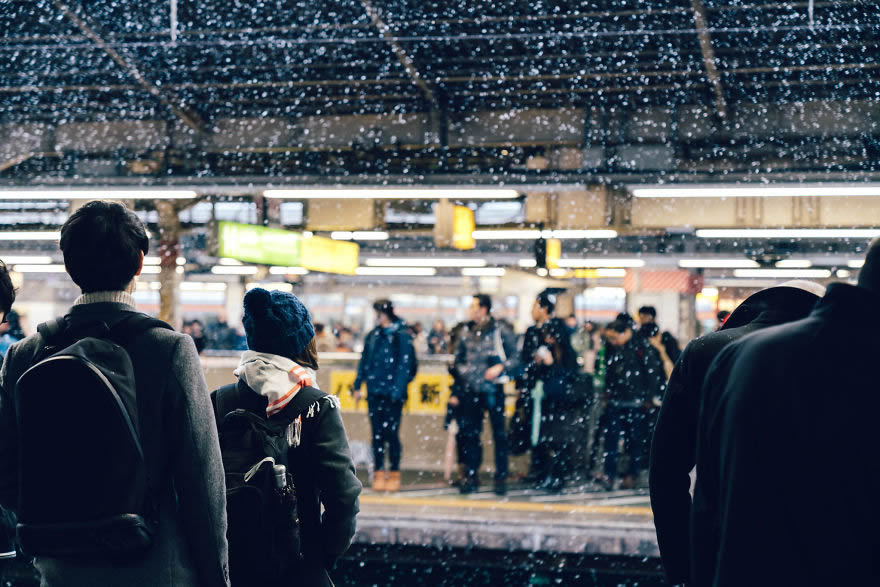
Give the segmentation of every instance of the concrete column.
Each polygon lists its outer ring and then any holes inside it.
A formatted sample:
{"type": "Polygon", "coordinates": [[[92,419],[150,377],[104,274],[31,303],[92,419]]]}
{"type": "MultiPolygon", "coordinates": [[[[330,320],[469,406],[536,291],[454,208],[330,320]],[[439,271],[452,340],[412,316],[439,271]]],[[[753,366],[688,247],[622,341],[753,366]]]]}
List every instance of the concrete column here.
{"type": "Polygon", "coordinates": [[[160,309],[159,318],[175,327],[180,327],[179,278],[176,261],[180,251],[180,236],[181,226],[177,209],[171,201],[157,201],[156,206],[159,216],[158,220],[160,239],[158,250],[160,260],[160,272],[159,277],[160,309]]]}

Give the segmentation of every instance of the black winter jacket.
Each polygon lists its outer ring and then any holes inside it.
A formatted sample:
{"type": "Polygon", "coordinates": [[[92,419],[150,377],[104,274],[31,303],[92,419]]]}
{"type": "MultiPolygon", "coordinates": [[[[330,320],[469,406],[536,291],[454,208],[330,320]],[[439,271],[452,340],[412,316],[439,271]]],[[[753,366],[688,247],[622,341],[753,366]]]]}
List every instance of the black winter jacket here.
{"type": "Polygon", "coordinates": [[[688,582],[690,577],[689,526],[691,505],[690,484],[690,473],[696,462],[696,432],[701,400],[701,389],[706,374],[714,358],[730,343],[760,329],[806,317],[808,310],[801,305],[784,309],[763,312],[751,322],[739,327],[717,331],[694,340],[684,349],[670,377],[652,440],[649,476],[651,502],[662,560],[667,579],[674,584],[688,582]]]}
{"type": "Polygon", "coordinates": [[[875,311],[880,295],[869,290],[839,283],[833,284],[808,318],[754,333],[726,347],[714,362],[705,380],[697,440],[697,477],[692,516],[692,584],[725,587],[747,585],[880,585],[880,539],[876,531],[880,518],[880,460],[880,437],[875,430],[880,398],[877,392],[877,359],[880,355],[879,320],[875,311]]]}
{"type": "Polygon", "coordinates": [[[623,407],[642,407],[655,396],[662,396],[666,380],[662,360],[659,353],[646,338],[635,333],[628,342],[605,356],[606,365],[605,388],[609,403],[623,407]]]}
{"type": "MultiPolygon", "coordinates": [[[[315,404],[315,410],[308,410],[303,414],[302,445],[290,448],[288,460],[297,494],[297,504],[300,521],[301,545],[305,568],[297,570],[297,585],[314,586],[331,585],[326,569],[331,569],[337,560],[348,548],[355,533],[359,503],[358,499],[362,486],[356,475],[347,438],[336,398],[324,393],[315,404]]],[[[268,400],[251,389],[240,380],[237,385],[239,407],[265,417],[268,400]]],[[[212,392],[211,398],[218,424],[226,414],[217,414],[216,394],[235,385],[230,385],[212,392]]]]}

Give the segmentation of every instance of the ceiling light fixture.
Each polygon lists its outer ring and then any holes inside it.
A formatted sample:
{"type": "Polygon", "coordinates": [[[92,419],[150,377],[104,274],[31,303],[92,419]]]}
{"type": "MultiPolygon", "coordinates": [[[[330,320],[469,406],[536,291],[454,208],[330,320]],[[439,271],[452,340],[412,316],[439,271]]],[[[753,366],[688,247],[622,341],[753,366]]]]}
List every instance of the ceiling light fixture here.
{"type": "Polygon", "coordinates": [[[500,277],[505,275],[506,271],[504,268],[494,267],[481,267],[479,268],[463,268],[461,271],[462,276],[476,276],[480,277],[485,276],[489,276],[500,277]]]}
{"type": "Polygon", "coordinates": [[[64,264],[19,264],[13,266],[13,271],[20,273],[65,273],[66,271],[64,264]]]}
{"type": "Polygon", "coordinates": [[[868,229],[700,229],[696,231],[696,236],[700,238],[809,238],[860,238],[869,239],[880,235],[880,229],[872,228],[868,229]]]}
{"type": "Polygon", "coordinates": [[[373,241],[388,240],[390,235],[386,232],[378,231],[332,231],[329,238],[336,240],[373,241]]]}
{"type": "Polygon", "coordinates": [[[341,187],[315,188],[268,189],[263,191],[264,197],[272,199],[445,199],[513,199],[519,197],[519,191],[512,189],[484,188],[474,187],[469,188],[434,186],[413,188],[390,186],[376,186],[371,187],[345,188],[341,187]]]}
{"type": "Polygon", "coordinates": [[[273,275],[307,275],[309,272],[309,270],[302,267],[295,267],[273,266],[269,268],[269,273],[273,275]]]}
{"type": "Polygon", "coordinates": [[[865,262],[862,258],[858,260],[851,260],[847,262],[847,267],[855,269],[859,269],[863,267],[865,262]]]}
{"type": "Polygon", "coordinates": [[[523,229],[493,229],[489,230],[477,230],[473,231],[472,235],[475,240],[526,240],[542,238],[573,239],[608,239],[617,237],[618,233],[613,230],[595,229],[597,230],[555,230],[523,229]]]}
{"type": "Polygon", "coordinates": [[[632,195],[637,198],[711,198],[734,197],[812,197],[869,196],[873,197],[880,196],[880,184],[851,184],[715,184],[685,184],[658,186],[628,186],[632,195]]]}
{"type": "Polygon", "coordinates": [[[644,267],[646,263],[643,259],[622,258],[618,259],[612,258],[588,258],[582,259],[562,258],[557,261],[558,267],[575,268],[635,268],[644,267]]]}
{"type": "Polygon", "coordinates": [[[197,192],[193,190],[147,188],[143,189],[122,188],[116,189],[107,187],[85,188],[79,187],[75,188],[35,189],[12,188],[8,189],[0,189],[0,200],[86,200],[115,199],[119,200],[140,199],[165,200],[190,199],[197,197],[197,192]]]}
{"type": "Polygon", "coordinates": [[[713,268],[758,268],[759,264],[755,261],[746,259],[683,259],[679,261],[679,267],[684,268],[704,268],[708,269],[713,268]]]}
{"type": "Polygon", "coordinates": [[[228,266],[219,265],[211,267],[211,273],[218,275],[253,275],[257,273],[258,268],[255,266],[228,266]]]}
{"type": "Polygon", "coordinates": [[[364,261],[367,266],[380,267],[393,267],[397,266],[414,267],[485,267],[488,262],[484,259],[446,258],[423,258],[401,257],[396,257],[392,258],[369,258],[364,261]]]}
{"type": "Polygon", "coordinates": [[[734,276],[740,278],[785,278],[789,279],[806,278],[824,279],[831,276],[831,271],[826,269],[738,269],[734,271],[734,276]]]}
{"type": "Polygon", "coordinates": [[[790,259],[781,260],[776,263],[774,267],[781,269],[802,269],[809,268],[813,266],[812,262],[810,260],[790,259]]]}
{"type": "Polygon", "coordinates": [[[0,256],[0,259],[8,266],[21,264],[28,265],[46,265],[52,263],[52,257],[48,256],[0,256]]]}
{"type": "Polygon", "coordinates": [[[431,267],[358,267],[356,270],[356,275],[363,276],[432,276],[436,275],[436,269],[431,267]]]}
{"type": "Polygon", "coordinates": [[[60,231],[0,231],[0,240],[7,241],[43,241],[60,240],[60,231]]]}

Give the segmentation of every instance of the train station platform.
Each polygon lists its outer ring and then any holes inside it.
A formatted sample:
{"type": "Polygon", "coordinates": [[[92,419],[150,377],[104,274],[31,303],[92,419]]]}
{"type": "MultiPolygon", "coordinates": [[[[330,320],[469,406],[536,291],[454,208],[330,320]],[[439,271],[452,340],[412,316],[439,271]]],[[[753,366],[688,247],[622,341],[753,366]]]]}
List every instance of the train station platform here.
{"type": "Polygon", "coordinates": [[[358,517],[357,543],[512,551],[543,552],[640,557],[659,557],[647,490],[602,491],[590,484],[551,494],[511,483],[507,496],[497,497],[489,484],[479,492],[464,497],[454,488],[437,483],[405,486],[398,494],[378,493],[365,489],[361,497],[361,512],[358,517]]]}

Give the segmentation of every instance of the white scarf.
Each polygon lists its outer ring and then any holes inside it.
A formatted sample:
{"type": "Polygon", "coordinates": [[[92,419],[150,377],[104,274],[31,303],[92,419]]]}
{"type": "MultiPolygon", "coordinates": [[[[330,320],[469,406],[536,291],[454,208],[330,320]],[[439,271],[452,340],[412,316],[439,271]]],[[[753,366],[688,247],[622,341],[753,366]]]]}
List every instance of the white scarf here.
{"type": "Polygon", "coordinates": [[[292,360],[283,356],[247,350],[243,353],[238,367],[233,373],[238,377],[254,391],[268,399],[267,411],[267,418],[282,410],[293,398],[299,390],[305,387],[317,387],[315,370],[303,367],[292,360]]]}

